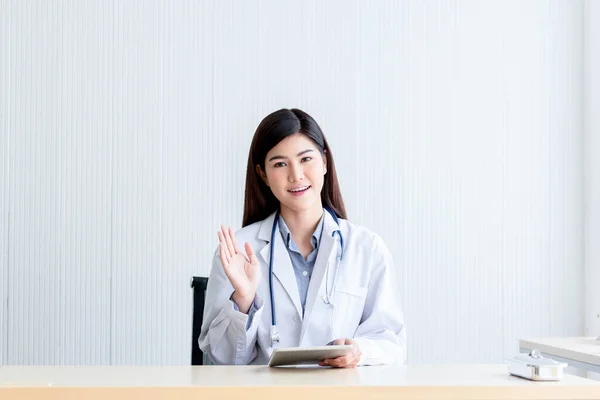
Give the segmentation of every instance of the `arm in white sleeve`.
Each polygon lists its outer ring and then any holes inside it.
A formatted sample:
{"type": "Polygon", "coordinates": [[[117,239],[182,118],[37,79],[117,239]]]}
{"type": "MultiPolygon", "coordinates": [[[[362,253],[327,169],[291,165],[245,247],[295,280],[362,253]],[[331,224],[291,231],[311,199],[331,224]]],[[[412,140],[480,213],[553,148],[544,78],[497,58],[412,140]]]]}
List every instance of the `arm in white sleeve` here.
{"type": "MultiPolygon", "coordinates": [[[[247,313],[248,317],[246,324],[246,330],[248,330],[251,325],[254,316],[257,310],[256,305],[256,296],[250,307],[250,308],[247,313]]],[[[237,304],[233,301],[232,296],[230,296],[230,300],[231,300],[233,304],[234,310],[239,312],[239,308],[237,304]]]]}
{"type": "Polygon", "coordinates": [[[373,265],[363,315],[354,337],[362,353],[361,359],[358,365],[373,365],[399,363],[406,363],[406,335],[403,315],[400,300],[392,274],[393,263],[391,254],[385,245],[382,239],[377,236],[374,242],[373,259],[373,265]]]}
{"type": "Polygon", "coordinates": [[[262,314],[264,301],[257,292],[253,303],[256,310],[249,322],[249,315],[239,312],[236,305],[231,299],[234,289],[224,271],[217,248],[214,257],[207,287],[203,320],[199,341],[200,349],[216,364],[230,364],[247,365],[257,356],[256,346],[258,323],[262,314]]]}

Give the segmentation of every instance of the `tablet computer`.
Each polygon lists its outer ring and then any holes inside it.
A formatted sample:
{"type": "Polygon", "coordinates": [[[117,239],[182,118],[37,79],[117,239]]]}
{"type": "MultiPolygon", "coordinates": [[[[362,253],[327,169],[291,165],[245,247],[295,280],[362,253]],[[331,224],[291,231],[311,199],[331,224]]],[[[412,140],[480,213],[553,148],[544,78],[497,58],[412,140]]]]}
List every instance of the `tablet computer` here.
{"type": "Polygon", "coordinates": [[[303,347],[281,348],[275,349],[272,353],[268,364],[270,367],[288,365],[304,365],[317,364],[322,360],[345,356],[351,353],[353,346],[351,345],[325,345],[327,346],[303,347]]]}

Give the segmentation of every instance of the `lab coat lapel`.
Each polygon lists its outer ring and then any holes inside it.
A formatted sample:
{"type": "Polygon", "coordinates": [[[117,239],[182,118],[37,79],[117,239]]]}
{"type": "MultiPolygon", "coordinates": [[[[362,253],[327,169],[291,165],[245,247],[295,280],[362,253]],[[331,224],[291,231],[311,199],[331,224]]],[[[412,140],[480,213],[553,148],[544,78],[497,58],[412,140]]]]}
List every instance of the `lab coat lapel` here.
{"type": "MultiPolygon", "coordinates": [[[[335,243],[339,242],[331,235],[339,228],[328,211],[324,211],[325,219],[317,256],[309,285],[306,299],[305,312],[300,339],[301,344],[307,326],[310,322],[311,314],[315,306],[315,302],[319,300],[320,293],[325,291],[323,284],[327,269],[329,265],[331,275],[335,267],[335,258],[340,245],[335,243]]],[[[328,278],[332,280],[332,275],[328,278]]]]}
{"type": "MultiPolygon", "coordinates": [[[[296,279],[292,264],[287,250],[278,227],[275,233],[274,251],[273,274],[281,284],[287,293],[295,308],[298,314],[299,318],[302,318],[302,311],[300,303],[300,298],[296,279]]],[[[270,243],[273,224],[274,222],[275,212],[271,216],[263,221],[259,233],[259,238],[268,242],[260,251],[260,255],[267,266],[269,265],[271,247],[274,243],[270,243]]],[[[279,299],[274,299],[276,305],[279,299]]]]}

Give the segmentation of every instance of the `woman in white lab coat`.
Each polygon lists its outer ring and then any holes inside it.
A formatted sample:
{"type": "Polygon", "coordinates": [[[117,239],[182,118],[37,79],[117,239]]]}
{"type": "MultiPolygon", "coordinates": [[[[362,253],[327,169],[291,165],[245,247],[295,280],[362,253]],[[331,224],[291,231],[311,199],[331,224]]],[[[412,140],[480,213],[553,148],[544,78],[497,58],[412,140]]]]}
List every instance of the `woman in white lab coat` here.
{"type": "Polygon", "coordinates": [[[406,362],[406,333],[396,285],[392,278],[393,262],[389,251],[379,236],[348,221],[337,178],[331,150],[319,126],[311,116],[298,109],[283,109],[266,116],[255,132],[249,153],[246,180],[243,228],[237,232],[223,226],[218,233],[220,243],[213,260],[207,289],[203,323],[199,340],[200,348],[217,364],[266,364],[274,347],[318,346],[332,344],[353,344],[353,352],[347,356],[324,360],[322,366],[346,367],[406,362]]]}

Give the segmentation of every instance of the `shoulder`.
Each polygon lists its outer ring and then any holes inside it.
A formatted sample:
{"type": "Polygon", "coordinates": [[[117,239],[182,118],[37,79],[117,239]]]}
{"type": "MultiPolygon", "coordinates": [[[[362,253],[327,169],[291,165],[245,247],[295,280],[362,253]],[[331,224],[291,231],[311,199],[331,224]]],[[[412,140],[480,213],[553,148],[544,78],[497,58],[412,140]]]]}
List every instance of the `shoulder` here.
{"type": "Polygon", "coordinates": [[[386,255],[390,253],[384,241],[378,234],[367,228],[344,219],[339,219],[340,227],[346,243],[354,248],[374,253],[382,253],[386,255]]]}
{"type": "Polygon", "coordinates": [[[353,265],[352,272],[357,275],[359,280],[363,282],[368,282],[374,277],[380,276],[393,267],[393,258],[383,239],[375,232],[365,227],[350,222],[345,220],[340,220],[340,225],[342,232],[344,243],[344,251],[345,263],[353,265]]]}
{"type": "Polygon", "coordinates": [[[240,248],[243,248],[244,243],[247,242],[251,244],[254,248],[259,241],[258,237],[261,227],[265,220],[261,220],[240,229],[235,232],[235,238],[237,243],[240,248]]]}

